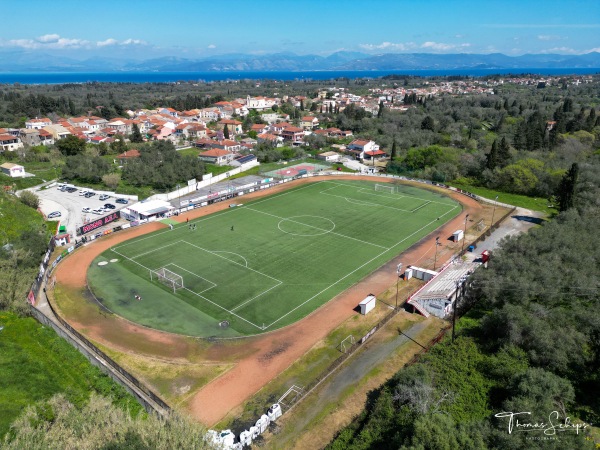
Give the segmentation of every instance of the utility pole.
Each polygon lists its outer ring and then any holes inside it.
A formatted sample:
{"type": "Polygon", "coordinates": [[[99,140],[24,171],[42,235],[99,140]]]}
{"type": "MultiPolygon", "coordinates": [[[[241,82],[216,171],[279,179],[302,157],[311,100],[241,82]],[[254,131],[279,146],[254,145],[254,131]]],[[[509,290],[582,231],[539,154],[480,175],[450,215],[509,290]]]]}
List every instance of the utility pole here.
{"type": "Polygon", "coordinates": [[[433,269],[434,271],[436,270],[437,258],[437,249],[440,244],[439,245],[439,241],[440,237],[438,235],[435,240],[435,250],[434,265],[433,269]]]}
{"type": "Polygon", "coordinates": [[[453,309],[452,330],[452,343],[454,343],[455,339],[455,333],[456,313],[460,296],[460,281],[456,281],[456,292],[454,304],[453,309]]]}
{"type": "Polygon", "coordinates": [[[397,267],[397,277],[396,288],[397,286],[396,293],[395,308],[397,311],[398,305],[398,296],[399,284],[399,280],[401,275],[402,263],[399,263],[397,267]]]}
{"type": "Polygon", "coordinates": [[[491,219],[490,231],[493,231],[494,221],[494,217],[495,213],[496,205],[498,198],[498,194],[495,198],[495,201],[493,206],[492,221],[491,219]]]}
{"type": "Polygon", "coordinates": [[[466,238],[466,234],[467,222],[469,215],[470,214],[466,214],[465,219],[464,231],[462,247],[461,252],[462,255],[464,252],[464,246],[466,238]]]}

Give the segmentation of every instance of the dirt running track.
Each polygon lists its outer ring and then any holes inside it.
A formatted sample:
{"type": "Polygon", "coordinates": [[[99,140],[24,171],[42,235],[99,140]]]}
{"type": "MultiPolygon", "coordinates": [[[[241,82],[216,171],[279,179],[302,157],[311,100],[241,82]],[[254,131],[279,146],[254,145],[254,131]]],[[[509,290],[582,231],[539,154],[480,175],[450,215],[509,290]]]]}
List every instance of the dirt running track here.
{"type": "MultiPolygon", "coordinates": [[[[398,262],[418,259],[431,244],[424,239],[354,286],[345,291],[310,315],[287,327],[262,336],[246,339],[238,361],[233,368],[203,387],[190,402],[190,414],[208,426],[212,426],[253,395],[349,317],[353,315],[357,300],[372,292],[378,296],[396,282],[396,267],[398,262]]],[[[81,324],[66,318],[73,326],[87,335],[93,340],[123,352],[132,352],[120,342],[136,342],[152,356],[181,360],[191,353],[194,341],[183,337],[138,326],[125,320],[110,317],[97,324],[81,324]],[[115,336],[125,337],[117,340],[115,336]]],[[[73,288],[86,288],[86,271],[95,257],[107,249],[123,241],[165,227],[161,223],[156,222],[110,235],[82,248],[59,265],[56,274],[57,282],[73,288]]],[[[464,226],[464,213],[471,214],[482,208],[478,202],[460,194],[444,190],[446,194],[463,204],[464,212],[445,225],[437,234],[448,235],[464,226]]],[[[227,208],[230,202],[221,202],[180,215],[176,220],[182,221],[199,217],[227,208]]],[[[308,178],[247,195],[243,199],[270,195],[297,185],[322,180],[320,178],[308,178]]],[[[210,350],[210,360],[231,359],[231,352],[210,350]]],[[[374,181],[372,177],[360,176],[336,176],[335,179],[362,180],[374,181]]],[[[438,258],[440,263],[451,255],[446,255],[438,258]]]]}

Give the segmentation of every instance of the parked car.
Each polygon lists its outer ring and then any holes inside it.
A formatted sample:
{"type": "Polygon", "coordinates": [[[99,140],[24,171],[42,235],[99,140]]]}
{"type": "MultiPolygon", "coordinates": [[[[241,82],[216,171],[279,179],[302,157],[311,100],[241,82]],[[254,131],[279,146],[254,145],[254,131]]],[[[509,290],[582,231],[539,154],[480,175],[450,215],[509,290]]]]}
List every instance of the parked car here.
{"type": "Polygon", "coordinates": [[[114,201],[117,203],[124,204],[128,204],[128,200],[124,198],[118,198],[114,201]]]}
{"type": "Polygon", "coordinates": [[[92,213],[100,215],[103,214],[103,210],[99,209],[95,209],[91,211],[93,212],[92,213]]]}
{"type": "Polygon", "coordinates": [[[61,212],[59,211],[55,211],[48,214],[47,218],[54,218],[61,217],[61,212]]]}
{"type": "Polygon", "coordinates": [[[95,195],[95,193],[89,192],[88,192],[84,194],[85,199],[86,198],[90,198],[95,195]]]}
{"type": "Polygon", "coordinates": [[[101,194],[103,195],[100,195],[99,200],[102,201],[107,199],[111,197],[110,196],[105,194],[101,194]]]}
{"type": "Polygon", "coordinates": [[[104,208],[110,210],[114,209],[117,207],[114,205],[109,203],[105,203],[107,204],[104,204],[104,208]]]}
{"type": "Polygon", "coordinates": [[[82,196],[88,193],[88,191],[86,190],[80,190],[79,195],[82,196]]]}
{"type": "Polygon", "coordinates": [[[84,207],[82,210],[82,212],[86,213],[90,213],[91,212],[91,208],[89,207],[84,207]]]}
{"type": "Polygon", "coordinates": [[[67,191],[67,192],[72,193],[77,191],[77,188],[71,187],[72,188],[68,188],[67,191]]]}

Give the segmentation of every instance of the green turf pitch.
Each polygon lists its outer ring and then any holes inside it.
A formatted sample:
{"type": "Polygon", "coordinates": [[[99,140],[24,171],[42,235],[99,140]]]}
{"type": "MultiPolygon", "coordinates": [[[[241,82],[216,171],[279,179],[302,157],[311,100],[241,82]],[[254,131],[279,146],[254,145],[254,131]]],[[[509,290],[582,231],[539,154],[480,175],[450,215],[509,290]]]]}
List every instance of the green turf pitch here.
{"type": "Polygon", "coordinates": [[[394,191],[378,190],[373,182],[331,180],[312,183],[232,208],[123,243],[105,252],[92,263],[88,273],[88,282],[96,297],[110,310],[130,320],[150,327],[193,336],[235,336],[257,334],[289,325],[310,313],[460,213],[461,206],[449,198],[433,192],[408,186],[394,185],[394,191]],[[184,288],[175,290],[150,279],[150,270],[165,268],[181,276],[184,288]],[[220,321],[229,321],[229,327],[219,326],[220,321]]]}

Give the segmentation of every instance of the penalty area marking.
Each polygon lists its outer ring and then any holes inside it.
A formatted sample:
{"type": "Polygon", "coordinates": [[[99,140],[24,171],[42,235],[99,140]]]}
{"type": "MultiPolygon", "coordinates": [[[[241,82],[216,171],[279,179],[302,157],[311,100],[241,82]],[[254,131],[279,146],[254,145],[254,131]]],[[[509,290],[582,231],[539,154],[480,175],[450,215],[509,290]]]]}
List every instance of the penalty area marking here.
{"type": "MultiPolygon", "coordinates": [[[[212,253],[225,253],[238,256],[240,258],[244,261],[245,265],[245,267],[248,267],[248,262],[245,257],[237,253],[226,251],[221,251],[213,250],[212,253]]],[[[235,261],[228,259],[230,258],[224,258],[230,261],[235,262],[235,261]]]]}

